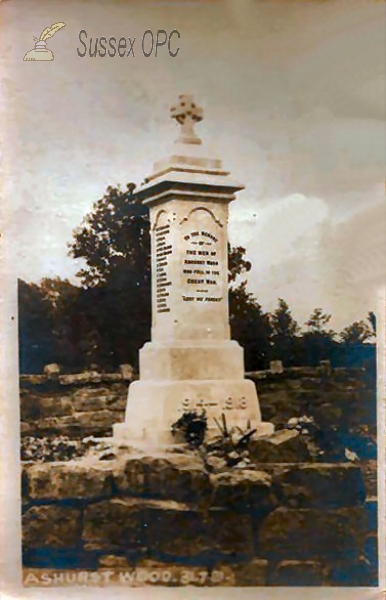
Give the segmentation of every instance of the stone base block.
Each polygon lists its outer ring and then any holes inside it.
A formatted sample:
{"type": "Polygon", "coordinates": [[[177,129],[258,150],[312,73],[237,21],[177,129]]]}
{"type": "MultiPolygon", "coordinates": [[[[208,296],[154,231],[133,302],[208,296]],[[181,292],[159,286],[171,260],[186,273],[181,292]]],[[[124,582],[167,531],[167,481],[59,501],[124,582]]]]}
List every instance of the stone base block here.
{"type": "Polygon", "coordinates": [[[214,418],[221,419],[221,413],[225,414],[228,426],[238,426],[245,429],[249,421],[253,428],[257,428],[257,435],[270,435],[273,431],[273,424],[262,422],[258,399],[254,383],[247,380],[194,380],[164,381],[151,381],[141,380],[130,384],[125,422],[114,426],[114,437],[117,441],[170,443],[174,441],[171,431],[171,425],[180,418],[184,412],[194,410],[198,411],[205,410],[208,418],[208,433],[218,432],[214,418]]]}
{"type": "Polygon", "coordinates": [[[244,360],[242,347],[235,341],[226,340],[209,343],[191,341],[187,342],[175,341],[169,343],[149,342],[140,350],[140,366],[141,380],[167,380],[203,380],[244,379],[244,360]]]}

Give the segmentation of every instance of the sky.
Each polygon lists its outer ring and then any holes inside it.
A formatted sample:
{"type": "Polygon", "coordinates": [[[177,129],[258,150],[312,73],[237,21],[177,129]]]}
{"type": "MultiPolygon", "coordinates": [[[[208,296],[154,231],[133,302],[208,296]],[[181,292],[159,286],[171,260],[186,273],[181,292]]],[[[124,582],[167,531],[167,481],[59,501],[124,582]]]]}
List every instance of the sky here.
{"type": "Polygon", "coordinates": [[[229,230],[230,242],[243,245],[253,265],[248,285],[266,311],[274,309],[280,296],[287,301],[301,324],[316,306],[334,314],[332,324],[338,329],[376,309],[377,298],[385,282],[386,228],[385,201],[385,54],[385,6],[383,2],[358,0],[293,1],[289,0],[168,1],[88,0],[80,2],[6,0],[0,3],[0,66],[3,78],[0,100],[0,114],[7,117],[3,131],[3,213],[10,252],[7,258],[19,278],[37,283],[41,278],[59,276],[75,282],[81,264],[66,254],[74,230],[108,186],[133,181],[139,184],[152,170],[153,163],[171,153],[177,125],[169,118],[169,109],[180,93],[192,93],[204,110],[204,120],[196,127],[209,152],[223,159],[232,176],[246,186],[231,207],[229,230]],[[91,37],[137,37],[135,57],[78,57],[77,48],[84,50],[78,39],[81,28],[91,37]],[[163,47],[157,57],[143,57],[140,41],[145,30],[179,30],[179,54],[173,59],[163,47]],[[23,62],[22,58],[46,26],[61,21],[67,24],[47,44],[55,56],[54,62],[23,62]]]}

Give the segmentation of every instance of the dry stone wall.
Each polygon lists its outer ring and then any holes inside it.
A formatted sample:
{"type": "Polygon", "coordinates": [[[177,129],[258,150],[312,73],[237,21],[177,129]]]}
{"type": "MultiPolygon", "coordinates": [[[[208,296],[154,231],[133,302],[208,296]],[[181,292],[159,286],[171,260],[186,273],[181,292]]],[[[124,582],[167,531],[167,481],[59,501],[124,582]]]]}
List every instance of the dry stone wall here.
{"type": "MultiPolygon", "coordinates": [[[[369,586],[377,584],[377,505],[376,456],[359,460],[332,463],[312,455],[303,435],[281,428],[290,418],[312,415],[327,428],[332,426],[354,432],[359,440],[376,434],[376,407],[375,382],[365,371],[332,369],[285,369],[282,373],[260,372],[247,374],[256,383],[264,420],[274,422],[278,430],[271,439],[252,440],[249,448],[250,464],[248,468],[226,467],[215,457],[204,463],[198,454],[181,448],[161,455],[144,455],[122,450],[110,453],[109,460],[89,456],[66,462],[24,463],[22,481],[23,558],[25,567],[89,570],[99,573],[106,569],[121,570],[126,575],[134,569],[163,568],[183,583],[184,573],[222,572],[221,585],[336,585],[369,586]]],[[[24,376],[21,380],[21,402],[22,434],[40,437],[64,435],[74,438],[111,435],[112,424],[124,419],[128,383],[121,374],[93,376],[24,376]]]]}
{"type": "MultiPolygon", "coordinates": [[[[279,427],[285,424],[290,418],[312,413],[321,424],[360,428],[367,427],[373,435],[376,430],[376,405],[375,378],[368,375],[366,371],[358,369],[334,369],[330,372],[321,367],[298,368],[284,369],[283,374],[264,371],[246,374],[256,383],[263,420],[272,422],[279,427]]],[[[41,437],[49,435],[64,435],[75,438],[90,435],[107,436],[112,434],[112,425],[124,420],[129,380],[125,380],[121,374],[99,374],[95,373],[52,377],[44,375],[22,376],[20,381],[21,395],[21,434],[41,437]]]]}
{"type": "Polygon", "coordinates": [[[252,464],[249,469],[225,469],[219,472],[208,472],[196,452],[185,451],[154,455],[121,453],[112,461],[83,460],[64,463],[26,464],[23,470],[23,552],[25,567],[70,568],[98,570],[108,568],[129,570],[146,565],[161,567],[174,573],[182,569],[221,570],[224,578],[223,585],[376,585],[376,514],[366,491],[360,467],[350,464],[292,464],[280,463],[252,464]]]}

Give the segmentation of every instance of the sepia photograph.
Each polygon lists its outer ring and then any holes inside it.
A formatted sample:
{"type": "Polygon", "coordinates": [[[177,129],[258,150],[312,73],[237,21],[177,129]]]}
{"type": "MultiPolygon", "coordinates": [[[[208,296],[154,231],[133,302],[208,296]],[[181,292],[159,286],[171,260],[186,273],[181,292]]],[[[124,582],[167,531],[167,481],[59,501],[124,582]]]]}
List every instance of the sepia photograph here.
{"type": "Polygon", "coordinates": [[[385,590],[384,465],[386,226],[385,179],[386,137],[386,5],[376,0],[76,0],[6,0],[0,3],[1,244],[2,390],[1,407],[2,453],[1,458],[0,591],[10,598],[51,587],[52,598],[66,587],[69,595],[83,587],[121,589],[129,598],[133,588],[145,588],[152,597],[162,590],[192,598],[235,598],[239,587],[246,598],[272,598],[276,587],[299,598],[334,598],[334,588],[349,588],[346,598],[381,598],[385,590]]]}

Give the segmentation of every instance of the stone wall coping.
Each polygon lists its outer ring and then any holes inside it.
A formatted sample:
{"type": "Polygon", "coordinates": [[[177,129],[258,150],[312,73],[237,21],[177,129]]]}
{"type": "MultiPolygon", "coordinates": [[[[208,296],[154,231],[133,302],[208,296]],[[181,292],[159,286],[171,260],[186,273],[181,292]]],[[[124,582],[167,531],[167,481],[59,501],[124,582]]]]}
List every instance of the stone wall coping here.
{"type": "MultiPolygon", "coordinates": [[[[72,386],[76,387],[91,384],[118,383],[129,383],[138,377],[134,376],[131,378],[126,378],[120,373],[110,373],[86,372],[85,373],[67,374],[62,375],[32,374],[24,374],[20,375],[20,383],[21,387],[40,386],[48,385],[52,387],[72,386]]],[[[278,380],[282,380],[288,377],[319,377],[325,374],[323,367],[291,367],[284,368],[282,373],[273,373],[270,369],[246,372],[245,378],[278,380]]],[[[356,375],[365,373],[365,368],[355,368],[337,367],[332,369],[331,376],[338,374],[356,375]]]]}

